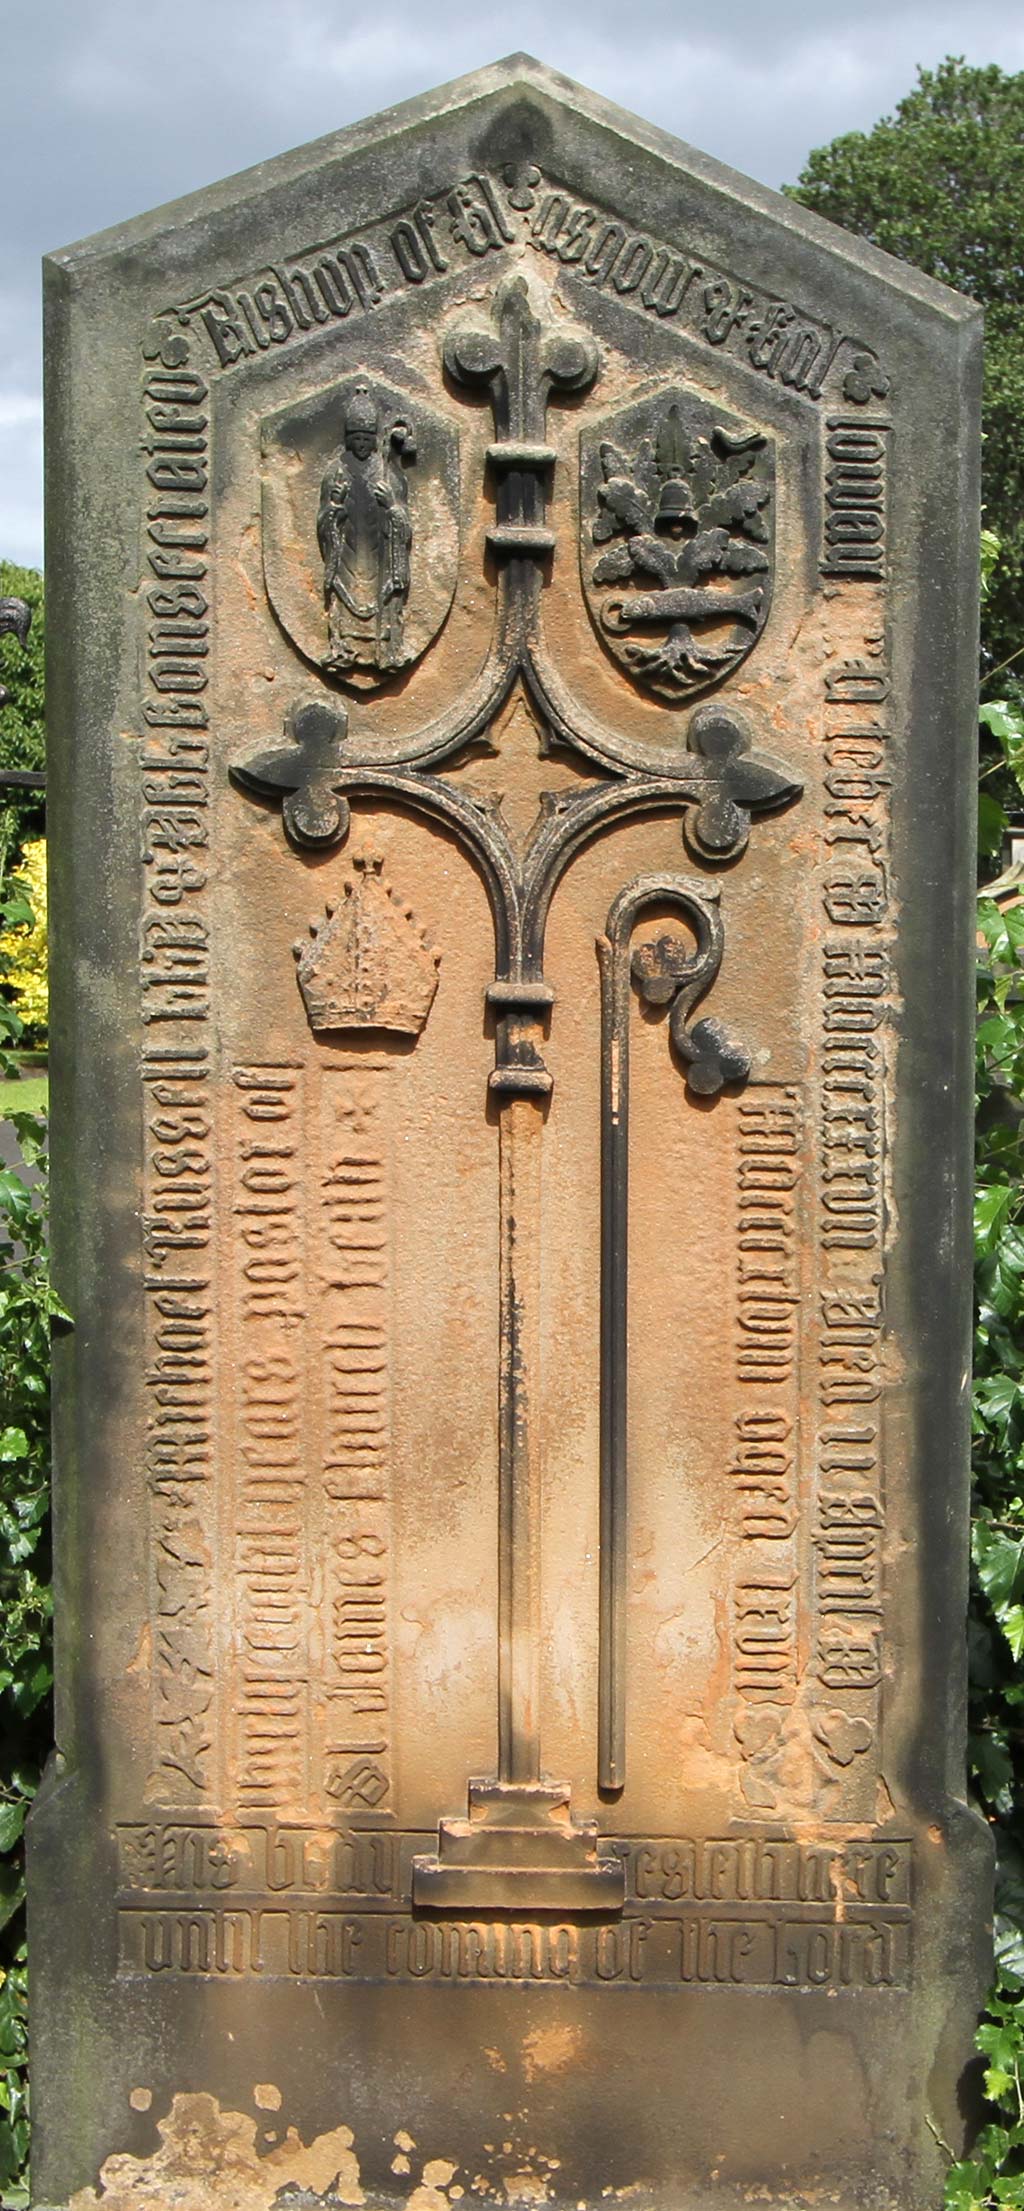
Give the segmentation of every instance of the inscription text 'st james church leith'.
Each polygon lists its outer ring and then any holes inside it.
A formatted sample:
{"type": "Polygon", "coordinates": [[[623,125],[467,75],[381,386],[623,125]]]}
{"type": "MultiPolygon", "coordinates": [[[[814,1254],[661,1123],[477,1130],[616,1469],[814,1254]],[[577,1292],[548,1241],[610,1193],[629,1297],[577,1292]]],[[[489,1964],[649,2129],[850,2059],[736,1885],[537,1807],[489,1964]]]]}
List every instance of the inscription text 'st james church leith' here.
{"type": "Polygon", "coordinates": [[[492,2203],[698,2211],[758,2202],[930,2211],[971,2116],[967,2064],[985,1972],[986,1838],[963,1804],[972,619],[976,544],[978,319],[971,305],[519,57],[49,260],[49,330],[58,1290],[76,1323],[57,1346],[58,1752],[32,1826],[36,2199],[85,2211],[271,2211],[492,2203]]]}

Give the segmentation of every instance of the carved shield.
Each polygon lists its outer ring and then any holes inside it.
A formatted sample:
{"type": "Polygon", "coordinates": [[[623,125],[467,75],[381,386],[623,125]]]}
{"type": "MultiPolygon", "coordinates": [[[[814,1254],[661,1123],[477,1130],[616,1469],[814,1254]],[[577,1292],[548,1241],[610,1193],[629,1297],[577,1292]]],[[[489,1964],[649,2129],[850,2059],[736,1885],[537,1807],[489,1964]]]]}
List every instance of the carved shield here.
{"type": "Polygon", "coordinates": [[[774,559],[774,453],[769,436],[686,387],[670,386],[600,422],[581,438],[581,557],[583,588],[602,645],[641,687],[675,703],[702,693],[731,673],[748,656],[764,625],[770,604],[774,559]]]}
{"type": "Polygon", "coordinates": [[[263,566],[268,596],[282,628],[306,660],[346,686],[364,691],[376,688],[419,660],[440,631],[452,602],[458,563],[458,434],[414,393],[400,390],[368,369],[358,368],[344,379],[265,419],[261,425],[263,566]]]}

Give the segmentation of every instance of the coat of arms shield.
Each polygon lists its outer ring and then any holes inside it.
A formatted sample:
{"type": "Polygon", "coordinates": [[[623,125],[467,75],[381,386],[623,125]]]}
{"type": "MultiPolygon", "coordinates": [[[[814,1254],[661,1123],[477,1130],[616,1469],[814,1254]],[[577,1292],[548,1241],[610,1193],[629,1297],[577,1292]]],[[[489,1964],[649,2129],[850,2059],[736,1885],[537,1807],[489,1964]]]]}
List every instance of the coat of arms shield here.
{"type": "Polygon", "coordinates": [[[774,547],[774,454],[766,434],[683,386],[659,391],[585,431],[581,441],[581,560],[584,595],[601,643],[638,684],[664,700],[682,702],[722,681],[749,654],[766,622],[771,596],[774,547]]]}
{"type": "Polygon", "coordinates": [[[266,419],[261,427],[263,563],[268,595],[279,623],[301,654],[324,674],[359,691],[373,690],[412,665],[435,639],[447,616],[455,589],[458,555],[458,434],[415,394],[400,390],[365,368],[266,419]]]}

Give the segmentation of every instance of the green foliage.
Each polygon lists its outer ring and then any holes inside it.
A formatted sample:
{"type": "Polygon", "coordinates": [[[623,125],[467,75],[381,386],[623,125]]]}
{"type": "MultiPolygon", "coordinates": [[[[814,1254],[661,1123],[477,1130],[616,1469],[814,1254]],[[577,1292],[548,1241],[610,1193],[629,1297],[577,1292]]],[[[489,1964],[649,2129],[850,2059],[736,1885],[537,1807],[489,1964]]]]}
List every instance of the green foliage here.
{"type": "Polygon", "coordinates": [[[977,2046],[986,2059],[983,2088],[995,2115],[982,2130],[970,2159],[953,2163],[946,2176],[945,2211],[996,2211],[996,2207],[1024,2208],[1024,2033],[1019,1995],[998,1989],[991,2000],[987,2017],[977,2034],[977,2046]]]}
{"type": "Polygon", "coordinates": [[[1023,694],[1015,700],[1009,698],[982,704],[979,710],[982,759],[979,790],[978,840],[980,860],[984,863],[998,858],[1012,814],[1019,819],[1021,797],[1024,792],[1024,698],[1023,694]]]}
{"type": "Polygon", "coordinates": [[[984,893],[979,901],[975,1243],[977,1292],[973,1429],[975,1490],[972,1541],[974,1600],[971,1623],[971,1763],[981,1798],[1011,1838],[1014,1809],[1014,1748],[1024,1715],[1024,1684],[1018,1665],[1024,1644],[1024,1186],[1024,904],[1002,906],[984,893]]]}
{"type": "MultiPolygon", "coordinates": [[[[978,907],[977,1124],[975,1225],[976,1297],[969,1715],[969,1765],[974,1790],[993,1826],[997,1849],[996,1927],[997,1985],[976,2041],[987,2062],[983,2084],[992,2110],[969,2159],[952,2163],[946,2179],[946,2211],[997,2211],[997,2207],[1024,2207],[1024,1803],[1021,1782],[1024,1729],[1024,1392],[1024,902],[1016,903],[1022,888],[1006,875],[983,888],[978,907]]],[[[1013,703],[1005,701],[982,708],[982,719],[1014,784],[1024,789],[1024,717],[1013,703]]],[[[1006,821],[998,801],[984,791],[980,838],[982,852],[998,852],[1006,821]],[[985,821],[985,795],[1000,818],[985,821]]]]}
{"type": "MultiPolygon", "coordinates": [[[[24,2167],[28,2140],[26,1980],[24,1917],[23,1827],[52,1738],[51,1569],[49,1530],[49,1387],[51,1322],[61,1314],[49,1284],[46,1224],[45,1119],[36,1113],[10,1113],[27,1175],[0,1168],[0,1449],[0,1736],[5,1750],[0,1785],[0,2188],[18,2180],[24,2167]]],[[[0,1079],[16,1073],[15,1051],[24,1034],[14,1007],[0,997],[0,1079]]],[[[20,885],[0,884],[0,931],[32,926],[33,916],[20,885]]]]}
{"type": "Polygon", "coordinates": [[[48,1020],[48,953],[46,840],[42,837],[27,841],[20,859],[18,885],[27,898],[32,920],[0,935],[0,952],[6,960],[5,983],[22,1023],[26,1040],[34,1044],[45,1043],[48,1020]]]}
{"type": "MultiPolygon", "coordinates": [[[[44,582],[39,572],[0,559],[0,596],[24,599],[33,613],[26,647],[13,634],[0,635],[0,684],[8,694],[7,703],[0,707],[0,770],[45,771],[44,676],[44,582]]],[[[39,793],[0,793],[0,875],[5,875],[11,849],[27,836],[41,833],[44,813],[39,793]]]]}
{"type": "Polygon", "coordinates": [[[919,70],[917,86],[869,132],[850,132],[811,154],[791,197],[975,299],[986,308],[983,471],[986,520],[1002,541],[1003,560],[986,596],[982,626],[987,668],[993,673],[1009,660],[1024,669],[1019,627],[1024,565],[1024,268],[1019,242],[1024,226],[1024,74],[1006,74],[995,65],[971,66],[949,57],[934,70],[919,70]]]}

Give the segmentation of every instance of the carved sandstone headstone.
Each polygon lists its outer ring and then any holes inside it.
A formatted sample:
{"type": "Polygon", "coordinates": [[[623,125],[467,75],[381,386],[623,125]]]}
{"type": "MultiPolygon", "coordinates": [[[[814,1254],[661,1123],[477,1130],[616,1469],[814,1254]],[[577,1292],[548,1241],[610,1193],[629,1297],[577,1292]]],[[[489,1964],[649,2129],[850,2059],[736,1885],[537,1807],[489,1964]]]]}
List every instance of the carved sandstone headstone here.
{"type": "Polygon", "coordinates": [[[970,905],[978,326],[971,306],[519,58],[49,262],[57,1282],[76,1324],[58,1346],[58,1755],[32,1825],[36,2195],[80,2211],[304,2211],[366,2202],[435,2211],[466,2201],[702,2211],[757,2202],[932,2211],[969,2117],[971,2030],[985,1979],[986,1838],[963,1805],[970,905]]]}

